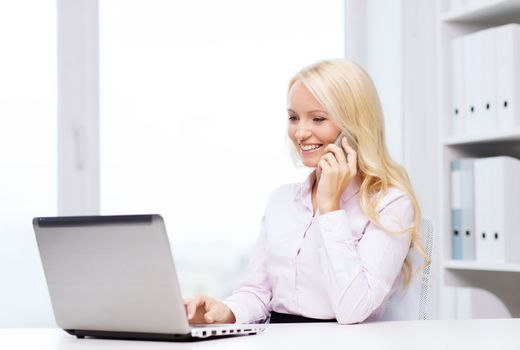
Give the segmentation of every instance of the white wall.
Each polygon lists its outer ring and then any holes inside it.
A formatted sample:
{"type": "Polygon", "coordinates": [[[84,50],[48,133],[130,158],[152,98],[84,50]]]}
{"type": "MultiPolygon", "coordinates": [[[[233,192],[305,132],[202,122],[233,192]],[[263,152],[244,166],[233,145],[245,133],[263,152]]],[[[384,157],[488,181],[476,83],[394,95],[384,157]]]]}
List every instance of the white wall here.
{"type": "Polygon", "coordinates": [[[403,62],[402,52],[403,48],[402,37],[402,0],[383,1],[377,0],[346,0],[346,57],[356,62],[366,69],[374,82],[379,94],[385,118],[386,136],[387,145],[391,155],[397,162],[402,163],[404,159],[403,144],[403,62]]]}
{"type": "Polygon", "coordinates": [[[366,3],[366,39],[365,68],[372,77],[379,92],[385,118],[387,144],[391,155],[397,162],[402,163],[404,159],[403,144],[403,67],[402,16],[402,0],[387,1],[369,0],[366,3]]]}
{"type": "Polygon", "coordinates": [[[394,159],[406,167],[412,178],[425,215],[436,219],[436,199],[433,195],[436,191],[431,188],[433,183],[431,175],[436,171],[437,130],[436,101],[436,54],[435,3],[404,0],[381,1],[377,0],[347,0],[346,49],[346,56],[361,64],[371,75],[379,92],[385,116],[388,146],[394,159]]]}
{"type": "MultiPolygon", "coordinates": [[[[436,6],[435,1],[402,0],[402,34],[403,48],[402,52],[403,76],[403,138],[404,162],[421,205],[422,215],[431,219],[436,223],[438,218],[437,209],[437,154],[438,150],[437,119],[437,93],[436,6]]],[[[432,292],[432,306],[430,312],[432,318],[440,318],[441,292],[439,287],[440,249],[436,249],[438,238],[438,232],[434,240],[433,265],[431,270],[432,292]]]]}
{"type": "MultiPolygon", "coordinates": [[[[364,66],[372,77],[379,92],[385,116],[387,143],[392,157],[407,168],[422,209],[422,214],[436,222],[437,214],[436,182],[437,146],[436,83],[435,77],[436,61],[435,1],[394,0],[390,1],[372,0],[346,0],[347,19],[346,55],[364,66]]],[[[439,293],[434,287],[432,306],[430,312],[432,317],[437,317],[439,308],[439,293]]],[[[439,264],[434,264],[432,280],[438,285],[435,278],[439,264]]]]}

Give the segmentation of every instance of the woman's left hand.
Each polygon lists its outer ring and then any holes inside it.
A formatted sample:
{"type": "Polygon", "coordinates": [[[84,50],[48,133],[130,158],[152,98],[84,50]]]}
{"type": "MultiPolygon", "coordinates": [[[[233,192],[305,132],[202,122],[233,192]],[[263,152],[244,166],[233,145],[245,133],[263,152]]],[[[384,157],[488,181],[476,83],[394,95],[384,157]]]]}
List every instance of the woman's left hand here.
{"type": "Polygon", "coordinates": [[[340,208],[339,202],[342,195],[352,180],[357,174],[357,153],[348,143],[345,137],[342,138],[342,146],[345,152],[339,147],[334,144],[329,144],[324,150],[328,152],[322,156],[318,164],[321,173],[316,194],[317,203],[321,214],[341,209],[340,208]]]}

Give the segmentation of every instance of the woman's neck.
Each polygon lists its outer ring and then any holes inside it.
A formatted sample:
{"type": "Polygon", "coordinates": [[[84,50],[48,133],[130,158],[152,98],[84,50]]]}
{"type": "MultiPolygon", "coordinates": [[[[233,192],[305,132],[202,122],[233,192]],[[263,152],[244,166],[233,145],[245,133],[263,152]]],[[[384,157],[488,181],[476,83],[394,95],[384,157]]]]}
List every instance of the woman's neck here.
{"type": "Polygon", "coordinates": [[[321,175],[321,171],[318,166],[314,171],[314,182],[313,182],[311,194],[313,199],[317,191],[317,189],[321,175]]]}

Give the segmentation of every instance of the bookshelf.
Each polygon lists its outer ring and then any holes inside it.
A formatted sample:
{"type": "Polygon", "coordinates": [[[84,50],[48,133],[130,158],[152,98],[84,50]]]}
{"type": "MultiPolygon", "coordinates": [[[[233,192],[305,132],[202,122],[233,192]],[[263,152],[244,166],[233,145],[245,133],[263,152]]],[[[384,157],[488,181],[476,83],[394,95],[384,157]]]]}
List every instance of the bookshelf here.
{"type": "Polygon", "coordinates": [[[507,131],[498,133],[494,132],[478,135],[477,136],[473,135],[464,136],[446,137],[443,141],[443,146],[466,146],[470,145],[479,144],[500,143],[509,141],[516,142],[516,143],[520,142],[520,129],[514,129],[507,131]]]}
{"type": "Polygon", "coordinates": [[[520,23],[520,0],[472,0],[458,1],[465,6],[449,9],[456,1],[438,0],[438,25],[437,29],[439,60],[438,70],[439,74],[439,149],[439,225],[438,229],[441,264],[440,280],[442,286],[481,288],[491,292],[503,302],[513,317],[520,317],[520,299],[517,294],[520,287],[520,263],[487,263],[476,261],[451,260],[450,170],[451,160],[466,157],[488,157],[504,155],[520,158],[520,128],[515,128],[501,132],[497,131],[485,132],[477,134],[453,136],[451,118],[452,114],[451,65],[451,39],[481,30],[510,23],[520,23]]]}
{"type": "Polygon", "coordinates": [[[520,263],[501,263],[503,264],[495,263],[490,263],[473,261],[453,260],[445,260],[443,265],[445,269],[454,270],[462,270],[485,271],[512,272],[520,272],[520,263]]]}

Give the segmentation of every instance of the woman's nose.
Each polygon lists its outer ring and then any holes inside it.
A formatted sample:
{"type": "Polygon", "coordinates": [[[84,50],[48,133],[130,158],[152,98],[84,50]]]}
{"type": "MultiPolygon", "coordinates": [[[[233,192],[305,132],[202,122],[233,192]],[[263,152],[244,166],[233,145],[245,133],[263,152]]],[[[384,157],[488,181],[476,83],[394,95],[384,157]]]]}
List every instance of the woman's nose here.
{"type": "Polygon", "coordinates": [[[298,142],[302,142],[301,141],[306,139],[311,136],[311,132],[308,129],[300,127],[296,130],[295,135],[295,137],[298,142]]]}

